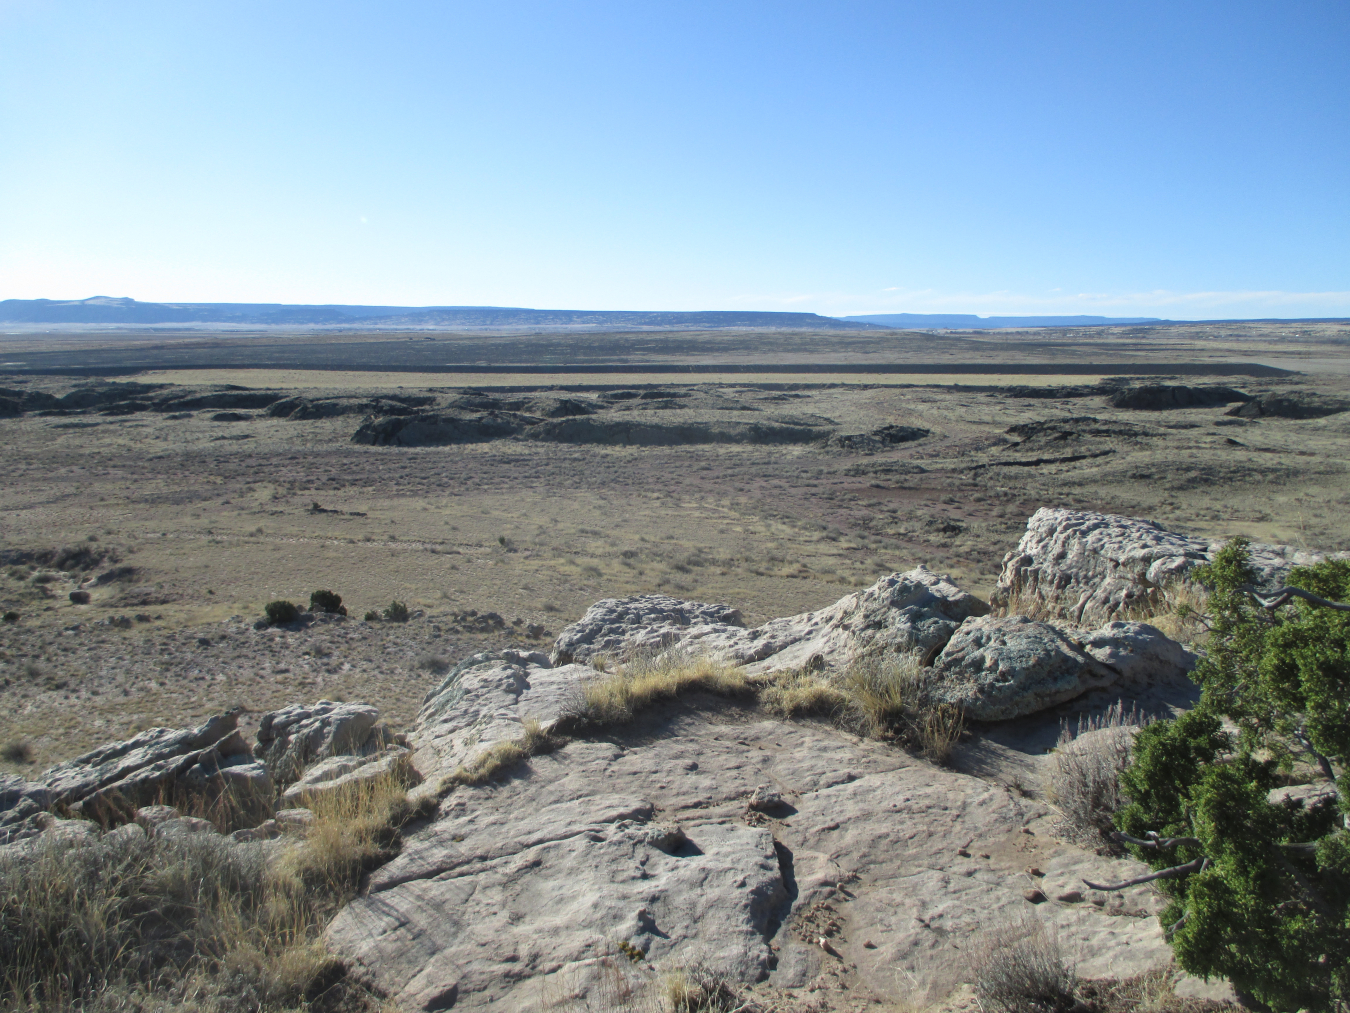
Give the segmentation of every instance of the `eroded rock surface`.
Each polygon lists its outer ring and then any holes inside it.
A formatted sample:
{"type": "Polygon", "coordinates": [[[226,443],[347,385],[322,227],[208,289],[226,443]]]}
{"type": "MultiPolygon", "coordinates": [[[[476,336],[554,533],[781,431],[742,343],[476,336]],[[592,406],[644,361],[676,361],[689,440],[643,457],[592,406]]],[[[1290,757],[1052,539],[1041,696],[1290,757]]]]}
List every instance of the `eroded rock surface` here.
{"type": "Polygon", "coordinates": [[[751,674],[803,666],[839,668],[867,652],[917,652],[928,658],[938,652],[963,619],[988,612],[987,605],[934,572],[921,567],[885,576],[864,591],[851,593],[825,609],[770,621],[755,629],[744,629],[738,612],[728,606],[684,601],[659,594],[597,601],[578,622],[561,631],[554,653],[555,660],[586,661],[600,654],[622,660],[676,646],[729,663],[747,666],[751,674]]]}
{"type": "MultiPolygon", "coordinates": [[[[1015,609],[1032,601],[1078,624],[1091,624],[1153,611],[1163,604],[1164,588],[1213,558],[1223,544],[1170,531],[1151,521],[1117,515],[1041,507],[1031,518],[1016,550],[1006,555],[993,602],[1015,609]]],[[[1262,584],[1274,585],[1294,566],[1309,565],[1328,558],[1345,558],[1348,553],[1321,554],[1279,545],[1254,544],[1250,546],[1251,561],[1262,584]]]]}
{"type": "MultiPolygon", "coordinates": [[[[378,709],[369,705],[322,700],[312,705],[297,704],[262,715],[252,752],[282,784],[294,781],[307,766],[317,760],[341,754],[357,753],[367,746],[379,716],[378,709]]],[[[383,749],[384,741],[372,744],[377,749],[383,749]]]]}
{"type": "MultiPolygon", "coordinates": [[[[1092,904],[1027,903],[1027,863],[1067,851],[1023,832],[1044,810],[1002,788],[819,725],[785,723],[680,705],[641,718],[635,726],[533,758],[500,783],[454,791],[433,823],[411,835],[397,858],[371,875],[369,891],[337,916],[326,939],[337,954],[360,965],[406,1009],[537,1010],[547,994],[588,993],[612,965],[620,944],[645,953],[644,966],[665,969],[701,961],[737,980],[801,987],[835,962],[856,963],[859,984],[879,996],[896,996],[898,977],[914,1000],[937,1000],[968,972],[967,940],[1000,918],[1039,917],[1060,931],[1069,956],[1094,973],[1134,974],[1169,958],[1153,909],[1143,901],[1111,915],[1092,904]],[[753,804],[774,794],[778,804],[763,810],[753,804]]],[[[1087,856],[1098,879],[1136,875],[1142,866],[1087,856]]]]}
{"type": "Polygon", "coordinates": [[[472,762],[497,743],[522,738],[526,720],[535,719],[546,729],[551,728],[573,700],[582,679],[597,674],[589,666],[566,664],[554,667],[548,656],[538,652],[508,651],[472,655],[452,668],[439,685],[427,694],[417,720],[415,767],[430,781],[472,762]]]}
{"type": "Polygon", "coordinates": [[[983,721],[997,721],[1020,717],[1070,700],[1092,689],[1108,686],[1120,679],[1120,672],[1103,664],[1085,650],[1083,644],[1059,626],[1021,616],[998,618],[988,616],[965,621],[956,631],[924,676],[937,701],[961,705],[969,717],[983,721]]]}

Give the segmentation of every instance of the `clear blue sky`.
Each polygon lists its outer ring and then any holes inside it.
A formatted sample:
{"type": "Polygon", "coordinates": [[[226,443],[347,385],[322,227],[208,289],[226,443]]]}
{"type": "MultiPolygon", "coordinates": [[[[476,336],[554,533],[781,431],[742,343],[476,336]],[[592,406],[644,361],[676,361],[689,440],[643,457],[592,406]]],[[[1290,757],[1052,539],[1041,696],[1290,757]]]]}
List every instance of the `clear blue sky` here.
{"type": "Polygon", "coordinates": [[[884,312],[1095,313],[1175,318],[1350,315],[1350,2],[1217,2],[678,2],[185,2],[0,0],[0,298],[131,296],[144,300],[463,304],[605,309],[787,309],[835,314],[884,312]]]}

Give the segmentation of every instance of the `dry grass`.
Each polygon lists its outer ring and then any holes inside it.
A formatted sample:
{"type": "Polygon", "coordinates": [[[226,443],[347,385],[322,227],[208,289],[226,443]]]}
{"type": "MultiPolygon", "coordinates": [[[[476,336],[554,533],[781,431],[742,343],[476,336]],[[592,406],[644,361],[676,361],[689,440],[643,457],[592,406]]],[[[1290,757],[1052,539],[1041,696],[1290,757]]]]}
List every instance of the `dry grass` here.
{"type": "Polygon", "coordinates": [[[1208,625],[1204,619],[1208,606],[1208,595],[1204,588],[1188,581],[1178,580],[1169,583],[1162,588],[1162,603],[1152,612],[1146,615],[1130,615],[1131,620],[1147,622],[1155,626],[1171,639],[1185,643],[1201,641],[1208,635],[1208,625]]]}
{"type": "Polygon", "coordinates": [[[759,700],[762,707],[775,716],[786,718],[809,717],[836,717],[842,714],[849,702],[848,696],[837,687],[812,673],[800,669],[776,674],[760,685],[759,700]]]}
{"type": "Polygon", "coordinates": [[[841,688],[849,701],[850,724],[862,734],[879,739],[897,739],[935,762],[945,763],[964,729],[964,714],[958,706],[934,701],[927,690],[919,657],[913,654],[867,656],[856,661],[845,674],[841,688]]]}
{"type": "Polygon", "coordinates": [[[1120,787],[1119,775],[1129,764],[1134,732],[1142,720],[1133,710],[1126,712],[1118,701],[1103,716],[1078,720],[1077,730],[1071,730],[1066,721],[1062,726],[1052,766],[1045,786],[1047,798],[1061,815],[1056,829],[1068,839],[1088,847],[1111,847],[1109,836],[1113,829],[1112,817],[1126,802],[1120,787]]]}
{"type": "Polygon", "coordinates": [[[337,910],[355,896],[361,875],[393,854],[402,824],[426,811],[412,808],[401,786],[391,777],[314,799],[315,820],[306,839],[276,852],[265,844],[234,844],[214,834],[148,836],[132,825],[83,844],[48,838],[0,857],[0,1007],[27,1011],[191,1009],[209,1013],[292,1010],[365,1011],[381,1008],[380,999],[346,975],[346,968],[322,948],[321,934],[337,910]]]}
{"type": "Polygon", "coordinates": [[[625,959],[607,956],[599,965],[599,973],[584,991],[579,989],[574,994],[559,994],[564,991],[556,982],[544,985],[539,1008],[566,1013],[728,1013],[747,1008],[743,994],[730,979],[701,963],[677,967],[663,973],[645,965],[630,967],[625,959]]]}
{"type": "Polygon", "coordinates": [[[704,692],[727,697],[752,696],[753,690],[745,675],[739,669],[704,658],[668,654],[657,658],[639,658],[624,664],[613,671],[583,683],[569,710],[566,723],[571,727],[594,728],[626,723],[638,713],[664,701],[673,700],[682,694],[704,692]]]}
{"type": "Polygon", "coordinates": [[[1057,939],[1046,931],[1041,922],[1033,917],[1026,917],[1020,921],[989,930],[976,942],[972,956],[975,992],[985,1010],[998,1010],[1004,1013],[1068,1013],[1075,1005],[1074,989],[1076,981],[1073,971],[1064,961],[1057,939]]]}
{"type": "Polygon", "coordinates": [[[1125,979],[1100,979],[1079,981],[1077,995],[1091,1013],[1217,1013],[1222,1010],[1242,1010],[1241,1006],[1230,1002],[1182,997],[1175,994],[1176,973],[1171,967],[1158,967],[1139,975],[1125,979]]]}

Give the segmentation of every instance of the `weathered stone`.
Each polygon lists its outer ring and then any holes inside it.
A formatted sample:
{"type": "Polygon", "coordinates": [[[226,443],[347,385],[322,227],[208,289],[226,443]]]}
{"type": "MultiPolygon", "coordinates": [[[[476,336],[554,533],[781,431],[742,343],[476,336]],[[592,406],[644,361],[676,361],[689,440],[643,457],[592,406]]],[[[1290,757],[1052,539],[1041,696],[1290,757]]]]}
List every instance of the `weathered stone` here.
{"type": "Polygon", "coordinates": [[[684,601],[659,594],[599,601],[576,623],[563,630],[555,644],[554,659],[586,661],[598,655],[611,655],[621,660],[679,645],[690,653],[707,655],[729,664],[744,665],[751,674],[807,666],[842,668],[863,654],[913,652],[927,658],[938,652],[962,620],[987,613],[988,606],[935,572],[920,566],[908,572],[888,575],[863,591],[851,593],[825,609],[770,621],[751,631],[742,626],[739,612],[726,606],[684,601]]]}
{"type": "Polygon", "coordinates": [[[264,714],[260,721],[253,755],[264,763],[274,779],[284,784],[294,781],[308,765],[316,760],[335,755],[360,752],[367,744],[380,713],[377,708],[363,704],[321,700],[313,705],[292,705],[277,711],[264,714]]]}
{"type": "Polygon", "coordinates": [[[1119,673],[1122,680],[1135,683],[1159,679],[1170,679],[1180,676],[1194,668],[1197,656],[1153,626],[1144,623],[1115,621],[1097,629],[1076,633],[1084,651],[1105,666],[1119,673]]]}
{"type": "Polygon", "coordinates": [[[758,785],[751,794],[747,802],[747,808],[760,811],[772,811],[780,808],[783,804],[781,793],[771,785],[758,785]]]}
{"type": "MultiPolygon", "coordinates": [[[[1026,910],[1026,849],[1036,841],[1020,833],[1035,804],[980,779],[939,768],[882,744],[858,740],[823,725],[755,721],[727,724],[716,715],[647,712],[617,742],[576,740],[520,766],[513,776],[481,788],[461,787],[443,801],[438,819],[409,835],[399,856],[371,875],[367,892],[337,916],[326,935],[332,951],[375,979],[404,1009],[539,1010],[550,991],[600,998],[603,969],[621,943],[661,968],[701,963],[734,979],[802,988],[837,958],[856,965],[859,986],[890,995],[898,973],[915,999],[936,1001],[967,973],[970,934],[1026,910]],[[767,783],[796,811],[772,829],[747,826],[746,798],[767,783]],[[847,933],[803,935],[822,905],[847,933]],[[974,837],[991,860],[958,859],[956,849],[974,837]],[[826,938],[838,958],[822,950],[817,938],[826,938]]],[[[1042,904],[1033,910],[1063,941],[1067,958],[1091,975],[1139,973],[1170,958],[1156,917],[1113,917],[1096,907],[1042,904]]],[[[1101,877],[1138,875],[1138,862],[1092,873],[1101,877]]]]}
{"type": "MultiPolygon", "coordinates": [[[[1156,610],[1164,605],[1164,590],[1174,582],[1185,580],[1191,569],[1210,561],[1223,544],[1172,532],[1151,521],[1117,515],[1041,507],[1031,518],[1016,550],[1005,556],[999,582],[991,601],[1018,611],[1033,602],[1078,624],[1090,624],[1156,610]]],[[[1348,558],[1350,553],[1315,554],[1283,545],[1250,545],[1251,562],[1262,585],[1275,585],[1293,566],[1310,565],[1327,558],[1348,558]]]]}
{"type": "Polygon", "coordinates": [[[274,821],[283,832],[300,832],[308,830],[313,824],[315,819],[314,814],[310,809],[301,807],[293,807],[278,810],[274,817],[274,821]]]}
{"type": "Polygon", "coordinates": [[[662,594],[649,594],[620,599],[604,599],[591,605],[581,619],[565,628],[556,640],[551,661],[556,665],[588,661],[600,657],[625,658],[644,653],[655,653],[683,640],[692,628],[701,631],[726,628],[745,629],[740,612],[730,606],[689,601],[662,594]]]}
{"type": "Polygon", "coordinates": [[[527,718],[538,720],[545,729],[551,728],[573,702],[582,680],[595,675],[594,669],[580,665],[552,666],[547,656],[539,652],[507,651],[472,655],[451,669],[439,686],[428,693],[417,718],[414,767],[430,780],[470,763],[497,743],[521,738],[527,718]]]}
{"type": "Polygon", "coordinates": [[[159,823],[155,828],[155,833],[163,835],[184,835],[208,833],[216,833],[216,827],[208,820],[196,817],[177,817],[159,823]]]}
{"type": "Polygon", "coordinates": [[[134,814],[134,821],[146,830],[152,830],[159,825],[170,820],[179,818],[181,814],[177,808],[169,805],[158,804],[139,807],[134,814]]]}
{"type": "Polygon", "coordinates": [[[402,747],[390,747],[383,752],[362,757],[335,757],[320,764],[318,769],[311,769],[284,791],[281,797],[281,805],[288,807],[304,806],[316,798],[330,793],[346,791],[364,784],[389,779],[404,787],[410,787],[421,782],[421,778],[412,767],[410,750],[402,747]]]}
{"type": "MultiPolygon", "coordinates": [[[[204,796],[211,802],[222,793],[237,788],[241,782],[224,769],[249,762],[247,745],[236,728],[238,712],[232,712],[214,717],[197,728],[175,730],[162,728],[150,729],[127,741],[109,744],[47,770],[41,777],[50,790],[52,803],[62,803],[84,816],[128,818],[140,805],[184,791],[204,796]]],[[[246,806],[255,798],[251,794],[243,799],[246,806]]]]}
{"type": "Polygon", "coordinates": [[[936,701],[960,705],[969,717],[984,721],[1008,720],[1068,701],[1091,689],[1107,686],[1119,679],[1119,672],[1102,664],[1084,650],[1083,645],[1059,627],[1020,616],[1002,618],[984,617],[967,620],[954,634],[924,677],[936,701]]]}

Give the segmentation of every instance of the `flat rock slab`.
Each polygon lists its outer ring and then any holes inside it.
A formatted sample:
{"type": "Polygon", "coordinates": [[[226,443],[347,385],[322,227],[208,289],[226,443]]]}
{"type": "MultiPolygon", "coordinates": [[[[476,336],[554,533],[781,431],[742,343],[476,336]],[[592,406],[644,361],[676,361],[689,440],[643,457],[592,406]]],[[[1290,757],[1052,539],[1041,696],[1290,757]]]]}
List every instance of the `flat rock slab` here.
{"type": "MultiPolygon", "coordinates": [[[[1075,929],[1066,946],[1080,962],[1116,954],[1119,967],[1150,966],[1170,958],[1154,916],[1108,913],[1094,906],[1033,905],[1024,900],[1026,852],[1038,839],[1024,835],[1022,825],[1044,810],[1002,788],[813,723],[782,723],[705,698],[644,716],[619,734],[572,742],[554,753],[533,758],[500,783],[455,790],[434,822],[411,835],[397,858],[371,875],[368,892],[339,914],[328,931],[328,944],[342,957],[356,962],[408,1010],[465,1009],[535,1010],[547,995],[586,993],[624,944],[645,952],[644,966],[666,969],[700,961],[741,980],[800,987],[834,960],[857,963],[860,982],[879,995],[895,995],[901,966],[907,990],[942,995],[967,967],[964,944],[994,916],[1032,914],[1075,929]],[[748,802],[767,787],[782,799],[772,812],[749,809],[748,802]],[[838,958],[819,947],[825,933],[838,958]]],[[[1111,863],[1102,874],[1137,875],[1137,863],[1111,863]]]]}

